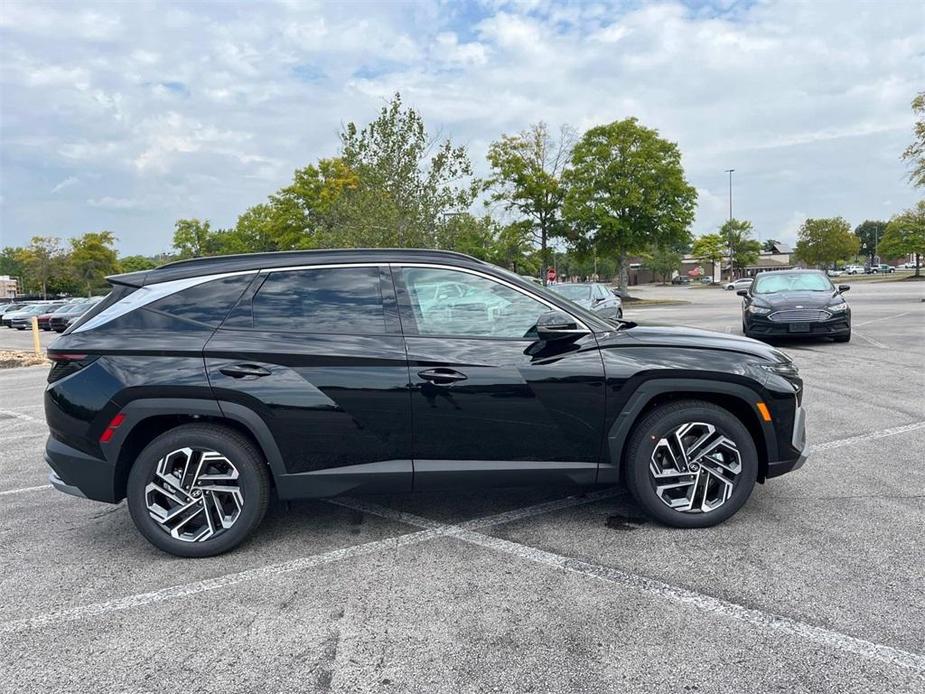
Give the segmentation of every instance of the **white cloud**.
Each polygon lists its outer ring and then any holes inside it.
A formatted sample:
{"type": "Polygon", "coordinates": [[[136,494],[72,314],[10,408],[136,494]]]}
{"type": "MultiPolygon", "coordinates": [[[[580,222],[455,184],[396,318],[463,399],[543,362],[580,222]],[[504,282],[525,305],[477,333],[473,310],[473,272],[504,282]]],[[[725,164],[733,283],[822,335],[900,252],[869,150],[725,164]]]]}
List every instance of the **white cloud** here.
{"type": "Polygon", "coordinates": [[[73,176],[69,176],[62,180],[51,189],[50,192],[52,194],[56,194],[65,189],[79,182],[79,178],[73,176]]]}
{"type": "Polygon", "coordinates": [[[680,145],[689,180],[701,193],[695,232],[712,231],[728,215],[725,169],[735,167],[735,215],[751,219],[762,236],[790,240],[805,216],[845,215],[853,224],[909,206],[917,197],[906,184],[899,154],[911,138],[910,99],[925,83],[923,12],[917,3],[845,5],[831,0],[703,4],[693,9],[677,2],[631,3],[494,2],[328,3],[45,4],[7,0],[0,16],[0,43],[5,201],[0,212],[6,243],[21,243],[31,234],[112,227],[127,252],[162,250],[177,216],[197,215],[223,226],[287,181],[295,168],[336,152],[338,128],[348,120],[367,122],[395,90],[423,113],[431,130],[469,145],[477,171],[485,172],[484,154],[491,140],[540,120],[582,128],[634,115],[680,145]],[[77,165],[87,204],[72,204],[70,196],[51,197],[68,186],[77,165]]]}

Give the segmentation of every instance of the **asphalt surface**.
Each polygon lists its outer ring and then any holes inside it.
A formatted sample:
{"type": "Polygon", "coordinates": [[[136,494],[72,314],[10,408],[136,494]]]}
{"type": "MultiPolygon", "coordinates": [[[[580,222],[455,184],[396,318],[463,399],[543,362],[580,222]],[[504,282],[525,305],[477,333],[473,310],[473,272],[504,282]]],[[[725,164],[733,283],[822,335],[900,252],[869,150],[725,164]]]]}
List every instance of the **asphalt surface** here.
{"type": "MultiPolygon", "coordinates": [[[[468,691],[923,692],[925,684],[925,283],[858,284],[850,293],[855,329],[852,343],[798,342],[781,345],[797,360],[806,381],[809,435],[815,451],[803,469],[758,487],[738,515],[715,529],[682,531],[646,522],[619,488],[571,498],[567,490],[545,488],[376,497],[275,506],[253,540],[227,556],[187,561],[158,552],[136,533],[125,509],[66,496],[46,488],[42,402],[45,367],[0,370],[0,692],[120,691],[263,692],[320,691],[449,692],[468,691]]],[[[636,290],[641,297],[690,299],[691,305],[627,309],[627,317],[645,323],[679,324],[738,333],[740,300],[728,291],[680,287],[636,290]]]]}

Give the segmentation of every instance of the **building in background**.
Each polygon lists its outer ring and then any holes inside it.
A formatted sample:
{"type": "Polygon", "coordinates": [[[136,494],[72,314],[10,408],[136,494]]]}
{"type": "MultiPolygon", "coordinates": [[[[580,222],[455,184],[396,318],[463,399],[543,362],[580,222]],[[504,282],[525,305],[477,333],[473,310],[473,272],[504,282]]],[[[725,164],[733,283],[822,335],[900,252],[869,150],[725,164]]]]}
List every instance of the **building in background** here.
{"type": "Polygon", "coordinates": [[[16,297],[18,293],[18,280],[7,275],[0,275],[0,299],[7,299],[16,297]]]}

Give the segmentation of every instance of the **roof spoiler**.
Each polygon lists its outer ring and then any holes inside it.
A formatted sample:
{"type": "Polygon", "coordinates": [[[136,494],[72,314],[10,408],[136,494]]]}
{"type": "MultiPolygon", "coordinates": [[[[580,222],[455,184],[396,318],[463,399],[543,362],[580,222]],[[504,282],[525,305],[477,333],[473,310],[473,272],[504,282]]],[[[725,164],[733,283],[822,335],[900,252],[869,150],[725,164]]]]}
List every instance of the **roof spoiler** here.
{"type": "Polygon", "coordinates": [[[143,270],[134,272],[119,274],[106,277],[106,281],[111,285],[118,285],[136,288],[143,287],[150,270],[143,270]]]}

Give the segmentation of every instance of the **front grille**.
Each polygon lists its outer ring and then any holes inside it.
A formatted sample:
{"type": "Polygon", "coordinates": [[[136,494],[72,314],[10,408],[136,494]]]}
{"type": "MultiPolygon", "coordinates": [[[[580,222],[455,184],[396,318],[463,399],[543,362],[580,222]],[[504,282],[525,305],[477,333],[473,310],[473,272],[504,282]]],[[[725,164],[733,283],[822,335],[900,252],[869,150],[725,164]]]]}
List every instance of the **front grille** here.
{"type": "Polygon", "coordinates": [[[785,310],[772,313],[768,316],[769,320],[781,322],[816,321],[828,320],[832,315],[827,311],[814,309],[794,309],[792,310],[785,310]]]}

